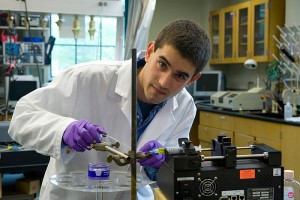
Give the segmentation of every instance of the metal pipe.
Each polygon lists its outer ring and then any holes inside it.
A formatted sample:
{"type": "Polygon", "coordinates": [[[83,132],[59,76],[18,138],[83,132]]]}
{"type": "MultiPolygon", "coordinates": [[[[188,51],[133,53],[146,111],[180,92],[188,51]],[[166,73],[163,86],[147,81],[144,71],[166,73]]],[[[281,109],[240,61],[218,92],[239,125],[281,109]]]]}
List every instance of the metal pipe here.
{"type": "MultiPolygon", "coordinates": [[[[266,152],[262,154],[258,154],[244,155],[237,155],[236,158],[239,159],[254,158],[266,158],[268,157],[268,153],[266,152]]],[[[208,157],[202,156],[202,161],[207,161],[218,160],[225,159],[225,156],[206,156],[208,157]]]]}
{"type": "Polygon", "coordinates": [[[105,149],[110,152],[116,155],[118,155],[126,159],[127,160],[131,159],[130,158],[129,156],[119,151],[108,146],[105,146],[105,149]]]}
{"type": "Polygon", "coordinates": [[[132,50],[132,99],[132,117],[131,124],[132,122],[131,149],[131,160],[132,158],[131,165],[131,200],[136,200],[137,196],[136,192],[136,147],[137,121],[137,80],[137,51],[134,47],[132,50]]]}
{"type": "MultiPolygon", "coordinates": [[[[238,150],[251,149],[255,148],[254,147],[254,145],[249,145],[251,146],[237,147],[235,148],[238,150]]],[[[213,148],[205,148],[201,149],[201,153],[203,151],[213,151],[213,148]]]]}

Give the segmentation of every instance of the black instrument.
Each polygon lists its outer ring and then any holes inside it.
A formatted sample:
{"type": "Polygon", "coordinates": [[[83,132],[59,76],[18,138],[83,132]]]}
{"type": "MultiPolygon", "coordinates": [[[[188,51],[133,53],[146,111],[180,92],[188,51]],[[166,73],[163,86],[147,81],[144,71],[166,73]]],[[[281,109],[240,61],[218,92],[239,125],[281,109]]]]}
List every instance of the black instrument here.
{"type": "Polygon", "coordinates": [[[216,139],[212,140],[212,147],[205,151],[211,151],[211,156],[206,157],[200,154],[188,139],[179,138],[179,143],[183,150],[178,153],[168,154],[165,162],[158,171],[157,178],[157,184],[162,192],[168,199],[181,200],[249,200],[283,200],[283,168],[281,165],[281,152],[269,146],[262,144],[251,145],[248,147],[236,147],[231,144],[231,138],[220,136],[216,139]],[[251,154],[247,155],[238,155],[237,150],[247,148],[251,150],[251,154]]]}

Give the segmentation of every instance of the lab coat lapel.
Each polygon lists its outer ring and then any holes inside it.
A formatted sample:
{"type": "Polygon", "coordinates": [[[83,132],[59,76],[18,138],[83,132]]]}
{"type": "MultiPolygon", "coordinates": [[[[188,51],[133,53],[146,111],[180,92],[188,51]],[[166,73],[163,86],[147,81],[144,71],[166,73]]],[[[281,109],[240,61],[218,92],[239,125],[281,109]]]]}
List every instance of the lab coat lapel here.
{"type": "Polygon", "coordinates": [[[131,60],[127,61],[126,61],[124,65],[118,70],[117,75],[117,81],[116,85],[115,92],[122,97],[121,108],[122,111],[125,116],[130,123],[131,125],[131,60]]]}
{"type": "MultiPolygon", "coordinates": [[[[125,61],[124,65],[118,70],[117,75],[118,76],[117,81],[115,92],[124,98],[121,106],[121,109],[124,114],[130,123],[131,125],[131,111],[132,113],[131,106],[131,93],[132,86],[131,82],[132,72],[131,73],[132,65],[132,59],[125,61]]],[[[140,51],[137,56],[140,57],[146,56],[145,55],[146,51],[140,51]]]]}
{"type": "MultiPolygon", "coordinates": [[[[139,149],[147,142],[151,140],[157,140],[162,134],[166,133],[168,129],[173,126],[175,121],[174,112],[178,106],[178,103],[175,97],[169,99],[165,106],[157,113],[155,117],[146,129],[140,138],[137,145],[137,149],[139,149]]],[[[161,141],[159,142],[163,144],[161,145],[164,145],[166,141],[161,141]]]]}

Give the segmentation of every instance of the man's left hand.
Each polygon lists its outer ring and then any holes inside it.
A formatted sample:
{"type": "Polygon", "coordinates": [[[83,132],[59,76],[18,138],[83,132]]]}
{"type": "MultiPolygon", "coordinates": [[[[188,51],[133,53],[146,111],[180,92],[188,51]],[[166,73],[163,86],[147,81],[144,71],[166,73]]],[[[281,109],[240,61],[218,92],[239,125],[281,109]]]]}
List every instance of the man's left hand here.
{"type": "MultiPolygon", "coordinates": [[[[145,166],[147,165],[153,167],[157,169],[162,165],[165,159],[165,155],[163,154],[153,154],[151,158],[138,159],[137,161],[141,166],[145,166]]],[[[158,141],[154,140],[148,142],[138,151],[146,153],[150,151],[158,148],[163,147],[158,141]]]]}

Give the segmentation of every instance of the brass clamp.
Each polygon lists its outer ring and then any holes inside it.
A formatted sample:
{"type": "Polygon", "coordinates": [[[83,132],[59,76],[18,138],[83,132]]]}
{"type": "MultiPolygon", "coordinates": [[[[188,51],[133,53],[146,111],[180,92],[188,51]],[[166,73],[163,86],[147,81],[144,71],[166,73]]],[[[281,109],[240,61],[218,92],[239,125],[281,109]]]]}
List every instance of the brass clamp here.
{"type": "MultiPolygon", "coordinates": [[[[109,144],[105,142],[100,142],[102,143],[96,143],[90,146],[97,151],[107,151],[111,153],[112,153],[112,155],[108,155],[107,160],[107,162],[111,163],[113,160],[117,165],[121,166],[124,166],[131,163],[132,157],[132,153],[129,152],[126,154],[114,148],[118,148],[120,147],[120,143],[118,142],[110,144],[109,144]]],[[[149,154],[141,153],[136,153],[136,158],[138,159],[149,158],[153,155],[149,154]]]]}

